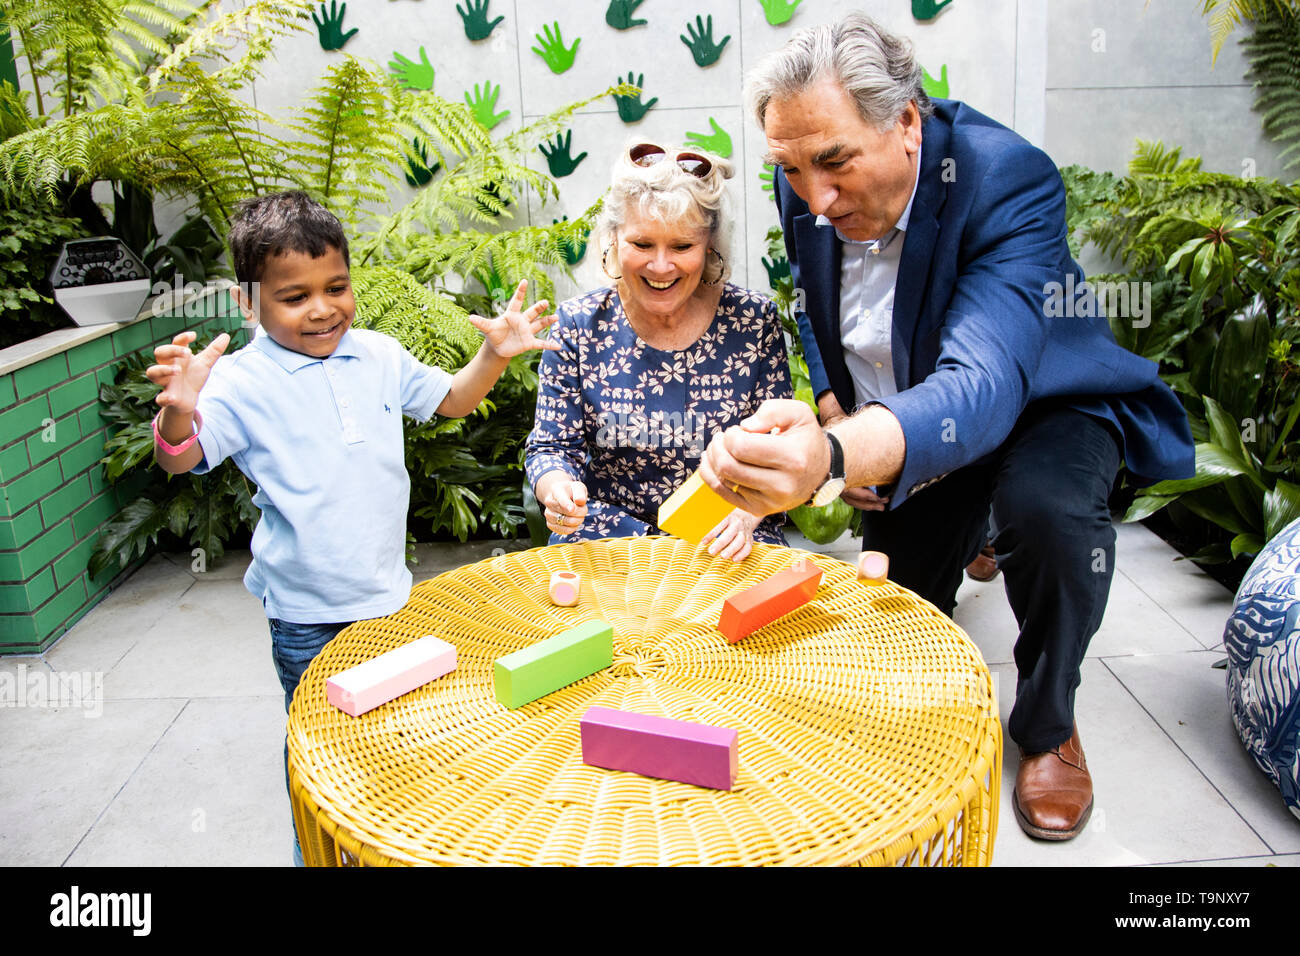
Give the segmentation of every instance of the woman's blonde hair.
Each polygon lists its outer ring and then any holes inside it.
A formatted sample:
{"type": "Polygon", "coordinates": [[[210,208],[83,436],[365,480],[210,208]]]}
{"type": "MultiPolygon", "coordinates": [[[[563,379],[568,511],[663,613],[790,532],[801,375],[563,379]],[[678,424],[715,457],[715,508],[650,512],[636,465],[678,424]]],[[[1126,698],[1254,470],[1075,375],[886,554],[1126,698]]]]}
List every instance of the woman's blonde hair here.
{"type": "Polygon", "coordinates": [[[734,176],[734,166],[727,160],[699,149],[672,145],[662,145],[666,155],[652,166],[641,166],[631,161],[631,150],[641,142],[632,139],[622,151],[613,168],[611,184],[594,230],[598,248],[604,250],[607,271],[619,272],[616,250],[610,248],[614,233],[625,224],[630,213],[638,213],[669,225],[685,224],[693,228],[708,228],[709,245],[722,260],[721,275],[708,275],[715,260],[708,257],[705,280],[712,283],[725,279],[730,273],[730,247],[731,231],[730,198],[724,181],[734,176]],[[674,158],[680,153],[691,153],[707,158],[712,168],[702,177],[697,177],[679,167],[674,158]]]}

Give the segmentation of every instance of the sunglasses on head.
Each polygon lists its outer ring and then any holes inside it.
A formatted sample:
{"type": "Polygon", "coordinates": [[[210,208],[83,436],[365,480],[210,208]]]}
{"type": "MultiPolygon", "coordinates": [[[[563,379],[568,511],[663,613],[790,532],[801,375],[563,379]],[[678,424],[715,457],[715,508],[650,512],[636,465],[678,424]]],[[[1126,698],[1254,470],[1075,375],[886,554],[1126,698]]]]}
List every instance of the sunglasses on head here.
{"type": "MultiPolygon", "coordinates": [[[[642,167],[651,167],[670,157],[664,147],[644,142],[629,149],[629,158],[636,165],[642,167]]],[[[690,152],[681,152],[672,158],[678,167],[690,175],[700,178],[706,177],[712,169],[712,164],[706,157],[690,152]]]]}

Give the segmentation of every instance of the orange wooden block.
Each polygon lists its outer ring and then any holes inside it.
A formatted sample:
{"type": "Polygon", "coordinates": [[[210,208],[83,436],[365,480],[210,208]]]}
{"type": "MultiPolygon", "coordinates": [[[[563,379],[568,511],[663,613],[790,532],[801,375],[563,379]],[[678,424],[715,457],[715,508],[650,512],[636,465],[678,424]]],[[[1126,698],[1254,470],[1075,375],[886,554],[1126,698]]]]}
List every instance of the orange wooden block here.
{"type": "Polygon", "coordinates": [[[814,597],[822,574],[821,568],[813,562],[805,561],[798,566],[779,572],[767,580],[726,598],[717,629],[732,643],[736,643],[751,633],[800,607],[814,597]]]}
{"type": "Polygon", "coordinates": [[[858,560],[858,579],[869,585],[886,584],[888,576],[889,560],[887,555],[881,552],[873,551],[863,551],[858,560]]]}

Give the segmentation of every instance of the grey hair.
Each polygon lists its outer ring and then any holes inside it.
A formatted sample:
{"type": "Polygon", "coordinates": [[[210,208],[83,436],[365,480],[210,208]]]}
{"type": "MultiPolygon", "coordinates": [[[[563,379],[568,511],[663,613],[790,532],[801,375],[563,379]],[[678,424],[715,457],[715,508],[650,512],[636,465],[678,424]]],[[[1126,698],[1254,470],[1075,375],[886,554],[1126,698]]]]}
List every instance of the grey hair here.
{"type": "Polygon", "coordinates": [[[835,80],[854,100],[862,120],[880,132],[889,129],[904,112],[909,102],[915,101],[923,121],[933,113],[933,105],[922,84],[922,71],[915,58],[911,40],[885,32],[868,16],[854,11],[835,23],[802,29],[793,35],[784,47],[762,58],[745,79],[745,102],[760,128],[764,128],[766,110],[773,99],[783,100],[800,94],[823,79],[835,80]]]}
{"type": "Polygon", "coordinates": [[[637,166],[630,158],[630,150],[642,140],[629,140],[615,163],[608,192],[594,230],[597,247],[604,250],[616,231],[625,224],[630,214],[637,213],[670,225],[685,224],[709,229],[709,244],[723,259],[722,279],[730,274],[731,217],[729,196],[725,181],[734,175],[734,165],[726,159],[694,147],[663,145],[668,157],[649,167],[637,166]],[[713,167],[704,177],[696,177],[679,168],[672,158],[683,151],[706,157],[713,167]]]}

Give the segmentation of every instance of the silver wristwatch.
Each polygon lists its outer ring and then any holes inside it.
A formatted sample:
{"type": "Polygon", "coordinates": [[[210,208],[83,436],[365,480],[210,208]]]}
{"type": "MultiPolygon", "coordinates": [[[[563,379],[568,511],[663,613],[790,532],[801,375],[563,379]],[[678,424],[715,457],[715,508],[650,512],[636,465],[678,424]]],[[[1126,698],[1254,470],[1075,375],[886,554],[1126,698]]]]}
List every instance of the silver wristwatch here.
{"type": "Polygon", "coordinates": [[[845,488],[845,461],[842,446],[836,437],[828,431],[824,431],[830,447],[830,463],[828,477],[813,495],[810,504],[815,507],[824,507],[838,498],[845,488]]]}

